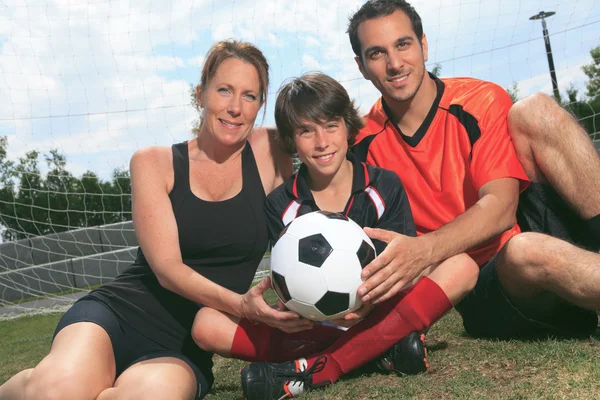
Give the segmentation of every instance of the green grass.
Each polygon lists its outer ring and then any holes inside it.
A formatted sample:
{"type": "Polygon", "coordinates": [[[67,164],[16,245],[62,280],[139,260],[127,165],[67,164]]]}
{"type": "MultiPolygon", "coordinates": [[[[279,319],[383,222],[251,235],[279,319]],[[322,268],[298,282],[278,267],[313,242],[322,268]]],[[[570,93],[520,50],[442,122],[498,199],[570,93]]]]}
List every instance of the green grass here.
{"type": "MultiPolygon", "coordinates": [[[[457,313],[452,312],[432,328],[427,338],[429,351],[430,372],[418,376],[400,377],[376,374],[348,377],[325,389],[311,392],[305,399],[350,399],[354,400],[371,399],[515,399],[600,399],[600,333],[586,340],[547,340],[527,342],[474,340],[466,336],[457,313]]],[[[60,315],[43,315],[23,318],[0,323],[0,384],[22,369],[34,366],[48,351],[52,334],[60,315]]],[[[216,381],[212,393],[206,399],[215,400],[241,399],[239,372],[243,362],[215,357],[215,371],[216,381]]]]}

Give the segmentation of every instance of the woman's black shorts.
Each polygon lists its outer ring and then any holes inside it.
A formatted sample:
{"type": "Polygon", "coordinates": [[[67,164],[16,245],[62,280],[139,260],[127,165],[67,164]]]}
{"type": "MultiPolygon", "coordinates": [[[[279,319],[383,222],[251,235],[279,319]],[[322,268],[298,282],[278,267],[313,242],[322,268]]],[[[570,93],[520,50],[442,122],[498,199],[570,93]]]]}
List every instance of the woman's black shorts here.
{"type": "MultiPolygon", "coordinates": [[[[54,334],[54,337],[65,327],[74,323],[83,322],[92,322],[102,327],[108,334],[111,340],[116,364],[116,373],[117,377],[130,366],[141,361],[163,357],[173,357],[181,360],[188,364],[195,374],[197,385],[197,399],[201,399],[209,392],[214,380],[212,372],[212,354],[204,353],[196,346],[195,354],[201,357],[194,357],[195,362],[181,352],[173,351],[149,339],[134,329],[119,317],[103,302],[87,295],[75,303],[63,316],[59,322],[54,334]]],[[[192,341],[189,346],[192,351],[194,345],[192,341]]]]}

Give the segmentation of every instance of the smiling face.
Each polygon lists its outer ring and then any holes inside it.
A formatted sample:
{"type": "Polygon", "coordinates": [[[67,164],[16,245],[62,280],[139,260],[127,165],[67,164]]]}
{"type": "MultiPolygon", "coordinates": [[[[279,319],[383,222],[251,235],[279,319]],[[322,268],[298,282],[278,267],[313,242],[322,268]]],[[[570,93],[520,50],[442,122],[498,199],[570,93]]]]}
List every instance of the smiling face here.
{"type": "Polygon", "coordinates": [[[200,134],[206,134],[210,135],[223,145],[235,145],[245,140],[252,129],[259,110],[262,104],[260,100],[260,84],[258,72],[252,64],[233,57],[230,57],[221,62],[213,76],[208,80],[207,84],[198,95],[198,103],[203,108],[204,112],[200,134]]]}
{"type": "Polygon", "coordinates": [[[340,171],[340,168],[346,159],[346,154],[348,150],[348,130],[343,118],[340,118],[335,120],[316,123],[307,121],[303,121],[302,125],[294,128],[294,142],[299,159],[305,164],[311,177],[318,179],[325,177],[331,179],[340,171]]]}
{"type": "Polygon", "coordinates": [[[378,18],[365,20],[358,27],[357,32],[361,50],[361,55],[355,59],[364,78],[371,81],[376,88],[380,91],[386,102],[405,102],[411,100],[419,91],[426,71],[425,64],[428,49],[426,37],[418,38],[413,29],[410,19],[404,12],[397,10],[391,14],[378,18]]]}

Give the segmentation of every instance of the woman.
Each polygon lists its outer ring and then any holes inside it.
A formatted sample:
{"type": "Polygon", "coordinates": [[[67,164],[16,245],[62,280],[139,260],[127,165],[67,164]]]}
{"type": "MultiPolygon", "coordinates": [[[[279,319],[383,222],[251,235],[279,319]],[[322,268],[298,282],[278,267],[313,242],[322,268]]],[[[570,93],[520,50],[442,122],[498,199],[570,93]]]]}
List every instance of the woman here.
{"type": "Polygon", "coordinates": [[[91,399],[106,400],[116,398],[157,399],[184,399],[203,398],[213,383],[211,354],[199,350],[189,336],[195,312],[202,305],[273,326],[295,329],[308,324],[293,313],[274,310],[265,303],[261,294],[269,285],[266,281],[247,291],[267,245],[267,231],[263,209],[266,195],[291,174],[291,161],[273,145],[267,130],[252,130],[258,111],[265,104],[268,85],[268,65],[262,53],[251,44],[234,41],[222,41],[212,47],[207,56],[197,90],[198,103],[204,112],[195,139],[169,147],[152,147],[141,149],[133,155],[130,165],[132,184],[133,220],[140,247],[135,263],[113,281],[93,291],[74,305],[59,322],[50,352],[36,367],[17,374],[0,388],[0,399],[91,399]]]}

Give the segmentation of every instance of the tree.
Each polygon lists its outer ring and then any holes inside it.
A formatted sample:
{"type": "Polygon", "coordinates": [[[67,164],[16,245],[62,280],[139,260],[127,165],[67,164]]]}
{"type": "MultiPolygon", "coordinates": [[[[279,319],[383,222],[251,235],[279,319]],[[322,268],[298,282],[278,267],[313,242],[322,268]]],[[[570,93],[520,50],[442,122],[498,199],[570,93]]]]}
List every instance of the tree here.
{"type": "Polygon", "coordinates": [[[519,99],[519,91],[518,84],[515,82],[513,82],[513,84],[507,88],[506,89],[507,93],[508,93],[512,100],[513,104],[517,102],[519,99]]]}
{"type": "Polygon", "coordinates": [[[42,154],[49,170],[46,174],[41,174],[38,164],[40,153],[36,151],[29,152],[16,162],[7,160],[7,139],[0,136],[0,226],[0,234],[4,240],[14,240],[73,229],[131,220],[131,185],[129,171],[116,169],[113,173],[111,180],[104,181],[91,171],[87,171],[79,179],[66,170],[67,158],[56,150],[42,154]]]}
{"type": "Polygon", "coordinates": [[[586,93],[587,99],[578,99],[577,90],[571,87],[567,91],[569,98],[569,103],[568,108],[579,121],[592,139],[599,139],[600,133],[600,46],[597,46],[590,51],[592,59],[591,63],[582,67],[583,71],[589,79],[586,85],[586,93]]]}
{"type": "Polygon", "coordinates": [[[578,90],[572,85],[566,90],[567,100],[562,103],[563,107],[569,111],[579,122],[586,131],[592,140],[596,139],[597,133],[600,128],[600,97],[593,98],[588,100],[582,99],[579,97],[578,90]]]}
{"type": "Polygon", "coordinates": [[[584,65],[582,69],[589,79],[589,81],[587,84],[587,90],[586,95],[592,99],[598,97],[600,94],[600,46],[598,46],[589,51],[592,58],[592,63],[588,65],[584,65]]]}
{"type": "Polygon", "coordinates": [[[439,77],[441,73],[442,67],[440,63],[435,63],[434,66],[431,71],[431,74],[437,77],[439,77]]]}
{"type": "Polygon", "coordinates": [[[198,118],[192,121],[192,131],[197,135],[199,130],[202,117],[202,110],[198,101],[197,90],[197,86],[190,84],[189,91],[191,105],[198,111],[198,118]]]}

